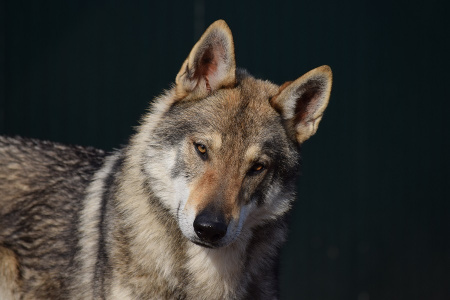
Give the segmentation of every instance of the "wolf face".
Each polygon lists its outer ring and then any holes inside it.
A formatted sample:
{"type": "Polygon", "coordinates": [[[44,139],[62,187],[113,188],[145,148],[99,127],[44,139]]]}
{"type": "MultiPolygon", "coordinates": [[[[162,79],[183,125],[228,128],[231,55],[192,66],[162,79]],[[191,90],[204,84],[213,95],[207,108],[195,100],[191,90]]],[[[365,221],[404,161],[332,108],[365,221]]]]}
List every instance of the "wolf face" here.
{"type": "Polygon", "coordinates": [[[210,248],[224,247],[248,235],[253,227],[281,216],[289,209],[294,197],[296,176],[298,172],[299,146],[316,131],[328,102],[331,85],[331,69],[326,65],[309,72],[293,82],[288,82],[280,87],[267,81],[255,79],[243,70],[235,69],[233,41],[230,30],[224,21],[218,21],[210,26],[194,47],[177,75],[175,87],[156,101],[136,138],[147,141],[146,156],[140,159],[151,186],[159,186],[154,192],[162,199],[165,206],[175,217],[184,236],[196,244],[210,248]]]}
{"type": "MultiPolygon", "coordinates": [[[[166,170],[174,183],[174,201],[171,208],[175,212],[181,230],[191,241],[206,246],[224,246],[236,239],[248,216],[253,216],[256,210],[264,208],[278,196],[284,211],[290,206],[281,202],[290,200],[288,195],[281,195],[280,185],[294,175],[296,170],[297,149],[289,140],[282,126],[282,119],[269,104],[269,100],[278,90],[275,85],[250,78],[241,82],[242,86],[226,90],[219,90],[203,99],[193,101],[176,103],[166,114],[166,119],[155,132],[160,140],[167,144],[171,154],[171,166],[166,170]],[[251,85],[252,89],[248,90],[244,85],[251,85]],[[258,93],[251,92],[256,86],[258,93]]],[[[275,217],[265,212],[262,216],[266,218],[275,217]]]]}

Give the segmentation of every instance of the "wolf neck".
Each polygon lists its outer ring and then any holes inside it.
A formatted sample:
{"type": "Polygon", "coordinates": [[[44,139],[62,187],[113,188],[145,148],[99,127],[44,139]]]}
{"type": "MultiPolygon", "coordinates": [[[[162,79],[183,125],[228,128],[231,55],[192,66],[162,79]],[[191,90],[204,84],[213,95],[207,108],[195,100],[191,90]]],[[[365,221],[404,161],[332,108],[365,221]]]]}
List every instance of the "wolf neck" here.
{"type": "Polygon", "coordinates": [[[244,266],[245,260],[245,246],[236,243],[225,248],[215,249],[207,249],[190,243],[187,252],[186,268],[190,270],[192,278],[192,291],[199,299],[203,295],[205,299],[238,298],[242,297],[245,291],[244,266]]]}

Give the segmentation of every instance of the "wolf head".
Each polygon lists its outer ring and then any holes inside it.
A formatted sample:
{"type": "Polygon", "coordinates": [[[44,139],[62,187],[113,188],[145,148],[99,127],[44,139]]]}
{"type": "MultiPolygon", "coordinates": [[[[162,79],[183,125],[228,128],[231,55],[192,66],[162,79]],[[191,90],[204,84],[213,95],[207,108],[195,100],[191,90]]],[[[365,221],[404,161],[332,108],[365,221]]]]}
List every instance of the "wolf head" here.
{"type": "Polygon", "coordinates": [[[332,76],[330,68],[325,66],[314,69],[294,81],[285,83],[280,87],[267,81],[255,79],[243,70],[236,69],[233,40],[230,29],[224,21],[220,20],[211,25],[193,48],[178,73],[174,87],[156,100],[140,128],[134,143],[142,154],[137,161],[154,193],[175,218],[183,235],[192,242],[210,248],[223,247],[231,244],[237,239],[245,239],[253,228],[281,217],[287,212],[294,197],[296,176],[298,172],[299,146],[315,133],[327,105],[331,88],[332,76]]]}

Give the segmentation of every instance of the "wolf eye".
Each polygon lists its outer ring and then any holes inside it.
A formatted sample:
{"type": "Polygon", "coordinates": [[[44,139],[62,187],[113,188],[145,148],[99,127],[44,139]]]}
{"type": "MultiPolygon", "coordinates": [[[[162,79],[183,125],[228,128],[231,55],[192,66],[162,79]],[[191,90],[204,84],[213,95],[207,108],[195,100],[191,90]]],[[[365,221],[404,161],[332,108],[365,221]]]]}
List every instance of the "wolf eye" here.
{"type": "Polygon", "coordinates": [[[195,148],[198,154],[204,159],[206,158],[207,153],[207,149],[205,145],[197,143],[194,143],[195,148]]]}
{"type": "Polygon", "coordinates": [[[251,168],[249,172],[250,175],[255,175],[263,171],[265,168],[264,164],[260,163],[255,163],[251,168]]]}
{"type": "Polygon", "coordinates": [[[206,152],[206,148],[205,146],[201,144],[197,144],[196,147],[198,151],[202,154],[205,154],[206,152]]]}

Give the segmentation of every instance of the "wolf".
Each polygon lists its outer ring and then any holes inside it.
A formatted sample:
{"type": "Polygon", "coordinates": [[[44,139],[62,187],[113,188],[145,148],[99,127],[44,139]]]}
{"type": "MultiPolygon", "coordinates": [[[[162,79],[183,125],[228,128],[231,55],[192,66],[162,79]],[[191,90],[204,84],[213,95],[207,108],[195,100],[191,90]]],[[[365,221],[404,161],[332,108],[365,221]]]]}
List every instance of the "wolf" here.
{"type": "Polygon", "coordinates": [[[277,273],[280,249],[287,236],[286,215],[295,199],[296,179],[299,173],[300,146],[316,132],[329,100],[333,74],[328,66],[321,66],[292,81],[279,86],[270,82],[254,78],[245,70],[236,68],[233,39],[230,29],[222,19],[209,27],[194,46],[181,68],[172,87],[154,100],[128,144],[108,154],[97,149],[15,137],[0,137],[0,299],[275,299],[279,297],[277,273]]]}

